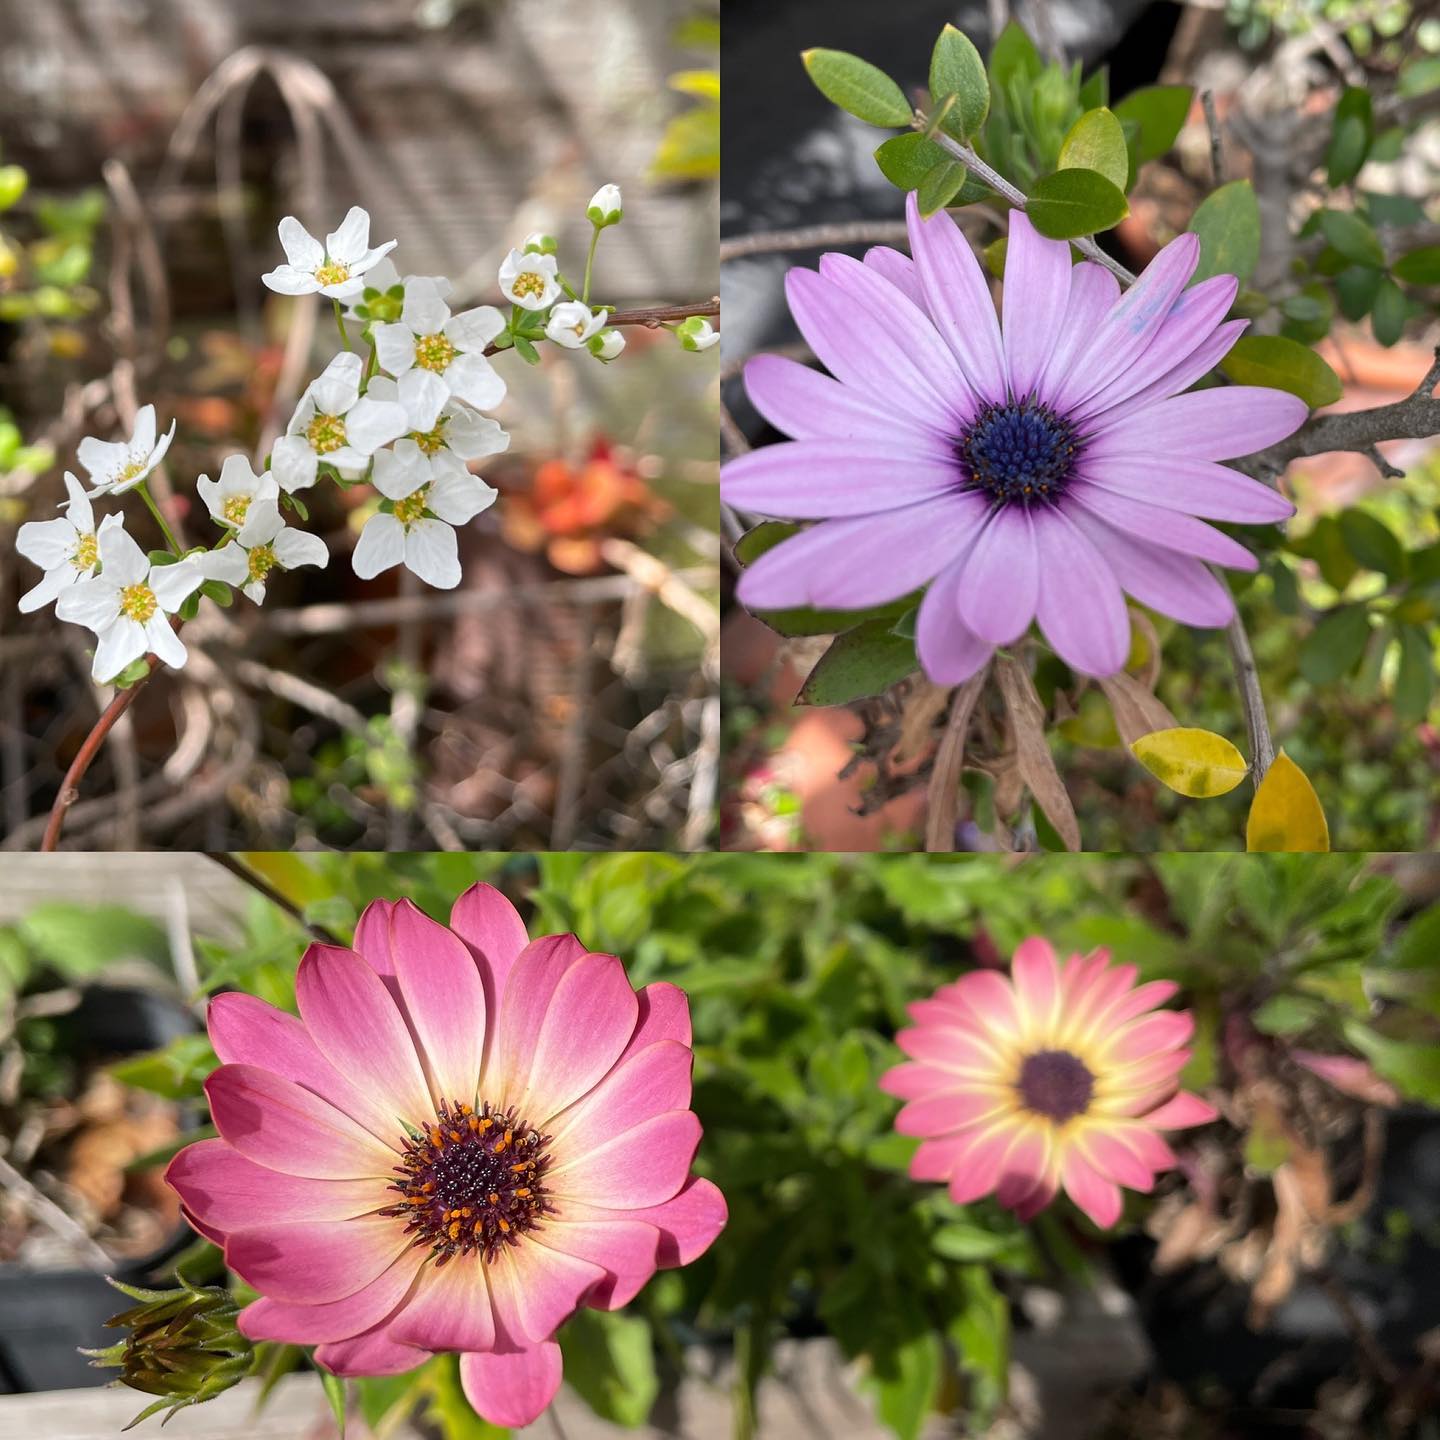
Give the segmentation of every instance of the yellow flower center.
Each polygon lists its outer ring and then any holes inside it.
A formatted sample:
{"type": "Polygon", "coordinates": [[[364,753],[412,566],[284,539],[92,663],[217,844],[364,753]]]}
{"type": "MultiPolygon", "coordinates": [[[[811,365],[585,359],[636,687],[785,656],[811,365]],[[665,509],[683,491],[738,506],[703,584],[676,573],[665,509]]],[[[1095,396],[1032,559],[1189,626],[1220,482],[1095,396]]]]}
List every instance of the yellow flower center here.
{"type": "Polygon", "coordinates": [[[545,293],[546,281],[544,275],[538,271],[526,271],[517,275],[512,283],[512,293],[516,296],[526,296],[541,297],[545,293]]]}
{"type": "Polygon", "coordinates": [[[250,582],[263,582],[278,563],[272,543],[266,543],[255,546],[248,551],[248,576],[250,582]]]}
{"type": "Polygon", "coordinates": [[[436,372],[443,372],[455,358],[458,352],[456,347],[442,332],[417,337],[415,343],[415,364],[421,368],[436,372]]]}
{"type": "Polygon", "coordinates": [[[329,261],[315,271],[315,277],[321,286],[336,285],[342,283],[351,277],[347,266],[339,262],[329,261]]]}
{"type": "Polygon", "coordinates": [[[158,608],[158,602],[152,589],[147,584],[139,583],[121,589],[119,597],[119,606],[122,615],[141,624],[147,623],[155,614],[158,608]]]}
{"type": "Polygon", "coordinates": [[[424,515],[428,493],[430,486],[427,484],[408,496],[394,502],[393,511],[395,517],[407,530],[424,515]]]}
{"type": "Polygon", "coordinates": [[[441,416],[432,430],[422,432],[417,430],[409,432],[409,436],[427,456],[432,456],[445,447],[445,430],[449,422],[447,417],[441,416]]]}
{"type": "Polygon", "coordinates": [[[119,472],[116,477],[116,483],[122,483],[136,478],[144,471],[146,462],[143,457],[128,462],[119,472]]]}
{"type": "Polygon", "coordinates": [[[252,497],[247,495],[234,495],[224,500],[222,507],[222,516],[226,523],[238,529],[244,524],[252,497]]]}
{"type": "Polygon", "coordinates": [[[76,546],[71,556],[71,563],[77,571],[88,571],[94,568],[98,562],[98,542],[94,533],[78,535],[76,546]]]}
{"type": "Polygon", "coordinates": [[[317,455],[325,455],[341,448],[347,444],[346,428],[343,418],[339,416],[317,413],[312,419],[305,432],[307,440],[317,455]]]}

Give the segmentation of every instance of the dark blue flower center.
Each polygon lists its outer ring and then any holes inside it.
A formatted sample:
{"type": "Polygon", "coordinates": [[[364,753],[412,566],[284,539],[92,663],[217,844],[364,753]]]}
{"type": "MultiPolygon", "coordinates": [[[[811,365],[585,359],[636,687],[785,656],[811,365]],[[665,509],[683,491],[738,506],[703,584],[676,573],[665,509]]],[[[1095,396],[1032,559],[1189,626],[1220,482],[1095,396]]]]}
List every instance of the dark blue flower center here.
{"type": "Polygon", "coordinates": [[[1029,398],[1000,405],[987,404],[956,443],[956,453],[967,469],[971,487],[982,490],[998,503],[1030,503],[1054,501],[1062,494],[1069,479],[1078,448],[1075,426],[1045,406],[1029,398]]]}
{"type": "Polygon", "coordinates": [[[1059,1124],[1085,1112],[1093,1095],[1094,1079],[1089,1069],[1078,1057],[1067,1051],[1051,1050],[1036,1052],[1026,1057],[1022,1065],[1018,1085],[1021,1102],[1027,1110],[1059,1124]]]}

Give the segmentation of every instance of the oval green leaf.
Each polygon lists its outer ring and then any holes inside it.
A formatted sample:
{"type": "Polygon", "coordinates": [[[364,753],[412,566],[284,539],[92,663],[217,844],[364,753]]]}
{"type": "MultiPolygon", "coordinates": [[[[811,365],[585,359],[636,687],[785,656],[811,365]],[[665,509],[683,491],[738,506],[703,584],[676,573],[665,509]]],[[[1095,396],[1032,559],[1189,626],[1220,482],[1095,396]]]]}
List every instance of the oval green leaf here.
{"type": "Polygon", "coordinates": [[[1128,214],[1128,205],[1123,191],[1100,173],[1085,169],[1062,169],[1039,179],[1033,186],[1025,210],[1038,232],[1052,239],[1073,239],[1111,228],[1128,214]]]}
{"type": "Polygon", "coordinates": [[[1258,263],[1260,243],[1260,211],[1250,180],[1237,180],[1217,188],[1196,210],[1188,228],[1200,239],[1200,258],[1191,284],[1225,273],[1236,275],[1243,284],[1258,263]]]}
{"type": "Polygon", "coordinates": [[[1371,316],[1372,333],[1380,344],[1387,347],[1394,345],[1401,337],[1412,312],[1410,302],[1402,290],[1387,276],[1382,281],[1377,290],[1371,316]]]}
{"type": "Polygon", "coordinates": [[[1077,119],[1061,144],[1057,167],[1062,170],[1076,168],[1091,170],[1101,175],[1123,192],[1127,186],[1129,162],[1123,127],[1113,113],[1105,108],[1097,108],[1086,112],[1077,119]]]}
{"type": "Polygon", "coordinates": [[[1221,369],[1238,383],[1276,388],[1296,395],[1313,408],[1334,403],[1342,395],[1342,384],[1335,372],[1313,349],[1281,336],[1245,336],[1237,341],[1221,362],[1221,369]]]}
{"type": "Polygon", "coordinates": [[[948,155],[932,141],[916,131],[886,139],[874,152],[874,157],[881,171],[889,181],[899,189],[907,191],[917,190],[926,176],[936,165],[947,161],[948,155]]]}
{"type": "Polygon", "coordinates": [[[860,119],[878,126],[898,127],[909,125],[912,114],[911,107],[899,85],[881,70],[849,52],[825,49],[811,49],[802,53],[802,59],[810,79],[831,102],[860,119]]]}
{"type": "Polygon", "coordinates": [[[918,668],[914,640],[894,635],[891,620],[870,620],[838,636],[806,680],[798,698],[800,704],[828,706],[844,704],[852,700],[880,694],[918,668]]]}
{"type": "Polygon", "coordinates": [[[1162,155],[1172,147],[1190,109],[1193,93],[1192,87],[1180,85],[1147,86],[1126,96],[1112,107],[1118,120],[1135,122],[1140,129],[1135,154],[1137,166],[1162,155]]]}
{"type": "Polygon", "coordinates": [[[956,97],[946,116],[941,128],[956,138],[967,141],[981,129],[989,112],[990,91],[983,61],[972,42],[957,27],[947,24],[942,30],[933,49],[929,75],[929,85],[932,103],[937,106],[950,94],[956,97]]]}
{"type": "Polygon", "coordinates": [[[1392,274],[1399,280],[1418,285],[1440,285],[1440,245],[1431,245],[1409,251],[1392,266],[1392,274]]]}
{"type": "Polygon", "coordinates": [[[1226,738],[1208,730],[1185,726],[1151,732],[1134,741],[1130,748],[1146,769],[1170,789],[1192,798],[1208,798],[1228,793],[1241,783],[1249,768],[1242,753],[1226,738]]]}
{"type": "Polygon", "coordinates": [[[1349,262],[1379,269],[1384,268],[1386,262],[1383,249],[1373,228],[1364,218],[1353,212],[1326,210],[1320,213],[1320,228],[1328,244],[1349,262]]]}
{"type": "Polygon", "coordinates": [[[922,217],[927,219],[952,202],[965,182],[968,173],[964,164],[946,158],[937,163],[923,178],[916,192],[919,211],[922,217]]]}

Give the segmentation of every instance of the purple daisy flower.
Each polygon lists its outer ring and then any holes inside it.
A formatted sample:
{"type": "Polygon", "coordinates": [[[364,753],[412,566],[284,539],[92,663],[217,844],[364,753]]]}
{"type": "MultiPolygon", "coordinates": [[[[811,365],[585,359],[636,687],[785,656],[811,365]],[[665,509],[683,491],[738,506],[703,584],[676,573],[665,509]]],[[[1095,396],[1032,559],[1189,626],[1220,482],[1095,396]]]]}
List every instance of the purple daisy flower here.
{"type": "Polygon", "coordinates": [[[803,606],[863,610],[928,585],[917,620],[918,657],[933,682],[958,684],[1036,621],[1049,644],[1074,670],[1100,677],[1120,671],[1129,652],[1130,626],[1123,593],[1190,626],[1221,627],[1233,616],[1232,596],[1207,566],[1255,570],[1256,557],[1203,519],[1251,523],[1283,521],[1294,508],[1274,490],[1216,462],[1253,453],[1291,434],[1308,415],[1303,400],[1263,386],[1231,386],[1181,394],[1224,356],[1248,322],[1225,320],[1239,282],[1223,274],[1186,288],[1198,260],[1198,239],[1186,233],[1165,247],[1128,292],[1098,263],[1072,265],[1069,244],[1041,237],[1022,211],[1011,216],[1000,324],[980,264],[948,213],[921,220],[913,193],[906,208],[913,260],[890,248],[873,248],[860,260],[837,253],[787,275],[787,297],[800,331],[831,376],[780,357],[758,356],[745,367],[746,387],[759,412],[793,440],[764,447],[725,466],[721,493],[734,506],[773,517],[821,522],[762,555],[741,576],[738,597],[753,610],[803,606]]]}

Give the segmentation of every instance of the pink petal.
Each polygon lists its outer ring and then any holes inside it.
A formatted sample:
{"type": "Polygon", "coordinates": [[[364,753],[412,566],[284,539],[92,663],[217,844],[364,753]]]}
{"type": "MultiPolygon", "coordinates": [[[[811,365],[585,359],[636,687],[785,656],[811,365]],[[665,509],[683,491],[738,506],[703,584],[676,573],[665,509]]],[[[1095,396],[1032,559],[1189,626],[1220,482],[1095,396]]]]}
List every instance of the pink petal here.
{"type": "Polygon", "coordinates": [[[453,932],[426,916],[407,900],[397,905],[391,916],[391,934],[396,973],[408,1020],[419,1043],[435,1099],[474,1104],[482,1066],[487,1017],[483,983],[472,953],[453,932]]]}
{"type": "Polygon", "coordinates": [[[511,1087],[522,1085],[529,1072],[531,1058],[554,991],[567,971],[588,954],[574,935],[544,937],[529,943],[516,959],[509,972],[498,1010],[490,1012],[498,1015],[481,1089],[493,1103],[503,1104],[511,1087]]]}
{"type": "Polygon", "coordinates": [[[957,1157],[950,1177],[948,1189],[951,1200],[957,1204],[968,1204],[991,1192],[997,1187],[1009,1153],[1017,1137],[1017,1125],[1012,1121],[996,1127],[975,1132],[968,1147],[957,1157]]]}
{"type": "Polygon", "coordinates": [[[494,1345],[496,1330],[487,1277],[489,1265],[477,1254],[459,1257],[438,1268],[432,1263],[424,1263],[417,1288],[387,1327],[389,1337],[396,1343],[412,1345],[428,1351],[457,1350],[488,1350],[494,1345]]]}
{"type": "Polygon", "coordinates": [[[1163,1104],[1143,1116],[1144,1124],[1153,1128],[1171,1130],[1206,1124],[1218,1118],[1219,1112],[1213,1106],[1191,1093],[1180,1091],[1163,1104]]]}
{"type": "Polygon", "coordinates": [[[1178,993],[1178,983],[1167,980],[1157,980],[1140,985],[1112,1005],[1104,1014],[1104,1023],[1111,1027],[1119,1026],[1137,1018],[1148,1011],[1156,1009],[1178,993]]]}
{"type": "Polygon", "coordinates": [[[878,1087],[882,1092],[904,1100],[922,1099],[953,1086],[954,1077],[932,1065],[917,1061],[907,1061],[891,1068],[878,1079],[878,1087]]]}
{"type": "Polygon", "coordinates": [[[184,1147],[170,1162],[163,1178],[179,1195],[189,1211],[209,1227],[222,1232],[262,1224],[280,1224],[302,1220],[342,1220],[370,1212],[385,1203],[383,1188],[374,1179],[324,1180],[300,1177],[266,1168],[242,1156],[223,1139],[206,1139],[184,1147]]]}
{"type": "Polygon", "coordinates": [[[675,1041],[660,1041],[623,1059],[593,1089],[543,1127],[551,1136],[555,1153],[582,1154],[598,1147],[611,1137],[666,1111],[688,1109],[691,1098],[692,1051],[675,1041]]]}
{"type": "Polygon", "coordinates": [[[1153,1187],[1153,1172],[1139,1157],[1115,1135],[1103,1130],[1090,1130],[1077,1141],[1088,1162],[1101,1177],[1135,1190],[1148,1193],[1153,1187]]]}
{"type": "Polygon", "coordinates": [[[925,1137],[945,1134],[987,1119],[1008,1107],[1007,1101],[992,1092],[962,1089],[953,1089],[907,1103],[897,1115],[893,1126],[900,1135],[925,1137]]]}
{"type": "MultiPolygon", "coordinates": [[[[749,360],[744,369],[745,388],[754,406],[767,421],[792,439],[847,441],[864,445],[893,444],[900,421],[894,412],[863,393],[797,361],[773,355],[761,355],[749,360]]],[[[920,441],[925,435],[942,436],[941,430],[914,422],[914,439],[920,441]]]]}
{"type": "Polygon", "coordinates": [[[1168,398],[1184,391],[1219,365],[1250,322],[1246,320],[1236,320],[1220,325],[1213,334],[1194,351],[1162,376],[1117,405],[1097,415],[1092,428],[1101,429],[1122,416],[1136,412],[1158,400],[1168,398]]]}
{"type": "Polygon", "coordinates": [[[1167,452],[1194,459],[1223,460],[1251,454],[1293,434],[1310,413],[1304,401],[1289,393],[1264,387],[1222,386],[1207,390],[1194,391],[1158,401],[1136,412],[1127,413],[1085,444],[1086,459],[1154,451],[1159,444],[1167,452]]]}
{"type": "Polygon", "coordinates": [[[874,269],[899,290],[923,313],[928,313],[923,290],[914,261],[908,256],[893,248],[884,246],[874,246],[866,250],[862,262],[874,269]]]}
{"type": "Polygon", "coordinates": [[[514,906],[499,890],[490,885],[477,883],[464,892],[456,901],[452,909],[450,928],[469,946],[479,962],[486,993],[486,1011],[492,1022],[499,1012],[500,1002],[511,967],[528,944],[528,936],[524,924],[514,906]]]}
{"type": "Polygon", "coordinates": [[[1023,1019],[1013,984],[1009,979],[991,970],[979,970],[963,976],[955,983],[949,994],[979,1021],[983,1033],[998,1033],[1007,1037],[1019,1037],[1023,1030],[1023,1019]]]}
{"type": "Polygon", "coordinates": [[[688,1002],[685,992],[671,982],[650,983],[637,992],[639,1012],[635,1031],[621,1058],[661,1040],[673,1040],[687,1047],[691,1045],[692,1033],[688,1002]]]}
{"type": "Polygon", "coordinates": [[[1022,210],[1011,211],[1002,302],[1002,338],[1008,366],[1011,396],[1020,400],[1030,395],[1036,388],[1061,332],[1069,300],[1072,266],[1069,243],[1042,237],[1022,210]]]}
{"type": "Polygon", "coordinates": [[[318,1304],[290,1303],[263,1296],[244,1308],[236,1319],[239,1330],[253,1340],[269,1340],[308,1345],[351,1338],[373,1327],[393,1313],[422,1274],[422,1260],[416,1251],[402,1253],[380,1276],[353,1293],[331,1302],[318,1304]]]}
{"type": "Polygon", "coordinates": [[[968,679],[987,663],[993,653],[993,646],[973,634],[960,619],[958,599],[959,584],[965,571],[966,560],[962,558],[946,568],[932,581],[921,603],[916,624],[917,653],[927,677],[935,684],[952,685],[968,679]]]}
{"type": "Polygon", "coordinates": [[[559,1346],[552,1341],[526,1349],[512,1352],[464,1353],[460,1361],[461,1382],[467,1399],[480,1416],[493,1425],[516,1428],[530,1424],[547,1408],[558,1390],[562,1373],[562,1359],[559,1346]]]}
{"type": "Polygon", "coordinates": [[[1152,1172],[1158,1173],[1177,1167],[1179,1162],[1169,1145],[1153,1130],[1148,1128],[1145,1122],[1117,1121],[1106,1120],[1107,1131],[1131,1149],[1152,1172]]]}
{"type": "Polygon", "coordinates": [[[1120,287],[1115,276],[1096,262],[1084,261],[1073,267],[1066,313],[1055,347],[1049,358],[1037,387],[1038,398],[1053,408],[1056,396],[1069,380],[1076,356],[1087,347],[1098,325],[1119,299],[1120,287]]]}
{"type": "Polygon", "coordinates": [[[708,1179],[692,1176],[684,1184],[678,1194],[657,1206],[640,1208],[627,1212],[628,1217],[655,1225],[661,1231],[657,1259],[660,1268],[674,1268],[691,1263],[706,1251],[727,1223],[728,1207],[720,1190],[708,1179]]]}
{"type": "Polygon", "coordinates": [[[572,1314],[592,1288],[606,1278],[604,1267],[538,1244],[523,1241],[516,1247],[502,1247],[486,1271],[497,1323],[497,1337],[514,1342],[540,1343],[553,1337],[555,1330],[572,1314]]]}
{"type": "Polygon", "coordinates": [[[303,1020],[323,1054],[357,1088],[369,1090],[398,1119],[417,1124],[433,1114],[434,1108],[413,1041],[388,989],[374,970],[352,950],[314,944],[307,949],[296,975],[296,995],[303,1020]]]}
{"type": "Polygon", "coordinates": [[[900,437],[892,435],[889,444],[832,439],[787,441],[763,446],[728,462],[722,471],[722,494],[727,503],[759,514],[795,519],[819,519],[873,514],[943,496],[960,486],[962,475],[954,454],[940,443],[904,438],[902,452],[896,455],[900,437]]]}
{"type": "Polygon", "coordinates": [[[614,1137],[603,1145],[554,1167],[547,1178],[553,1194],[573,1197],[609,1208],[628,1209],[656,1205],[674,1196],[685,1182],[700,1138],[700,1123],[689,1110],[660,1114],[614,1137]]]}
{"type": "Polygon", "coordinates": [[[299,1222],[262,1229],[239,1230],[229,1234],[225,1246],[226,1264],[256,1289],[277,1300],[318,1305],[352,1295],[381,1276],[409,1245],[409,1238],[394,1218],[377,1216],[339,1222],[323,1221],[299,1222]]]}
{"type": "Polygon", "coordinates": [[[1062,1165],[1062,1179],[1066,1192],[1079,1208],[1100,1228],[1107,1229],[1113,1226],[1119,1218],[1124,1205],[1118,1186],[1101,1176],[1081,1155],[1073,1145],[1066,1153],[1062,1165]]]}
{"type": "Polygon", "coordinates": [[[601,1220],[571,1220],[560,1214],[548,1219],[537,1242],[550,1249],[578,1257],[600,1267],[606,1274],[585,1297],[585,1304],[595,1308],[613,1310],[628,1304],[655,1273],[661,1233],[655,1224],[629,1218],[601,1220]]]}
{"type": "Polygon", "coordinates": [[[1139,539],[1212,563],[1243,570],[1256,570],[1258,559],[1241,544],[1203,522],[1188,515],[1131,498],[1076,479],[1067,489],[1066,504],[1080,506],[1110,525],[1139,539]]]}
{"type": "Polygon", "coordinates": [[[221,1063],[249,1065],[272,1071],[310,1090],[361,1124],[387,1145],[393,1145],[397,1133],[394,1119],[368,1092],[344,1079],[327,1060],[298,1018],[274,1007],[254,996],[237,992],[218,995],[209,1002],[206,1028],[221,1063]]]}
{"type": "Polygon", "coordinates": [[[1125,1064],[1141,1061],[1161,1052],[1173,1050],[1185,1044],[1194,1033],[1193,1017],[1187,1012],[1163,1011],[1132,1022],[1115,1032],[1110,1039],[1106,1048],[1115,1062],[1125,1064]]]}
{"type": "Polygon", "coordinates": [[[958,1135],[923,1140],[912,1157],[909,1168],[910,1178],[920,1181],[948,1181],[954,1171],[957,1161],[969,1148],[974,1138],[972,1133],[964,1132],[958,1135]]]}
{"type": "Polygon", "coordinates": [[[388,1182],[396,1154],[348,1117],[307,1090],[275,1074],[250,1065],[222,1064],[206,1079],[205,1088],[214,1120],[221,1136],[246,1158],[283,1173],[320,1179],[351,1180],[365,1176],[382,1177],[388,1182]]]}
{"type": "Polygon", "coordinates": [[[1035,512],[1035,526],[1040,558],[1040,582],[1036,616],[1046,640],[1073,670],[1093,676],[1109,676],[1122,669],[1130,647],[1130,621],[1119,584],[1097,549],[1059,509],[1049,508],[1035,512]]]}
{"type": "Polygon", "coordinates": [[[1016,1137],[1002,1163],[1000,1175],[995,1190],[997,1202],[1006,1208],[1015,1209],[1029,1199],[1046,1178],[1050,1148],[1048,1136],[1042,1128],[1026,1128],[1016,1137]]]}
{"type": "Polygon", "coordinates": [[[1264,484],[1214,461],[1151,455],[1109,455],[1093,461],[1082,459],[1077,474],[1087,483],[1156,506],[1206,518],[1245,523],[1271,523],[1290,518],[1296,511],[1286,498],[1264,484]]]}
{"type": "Polygon", "coordinates": [[[979,533],[961,571],[956,593],[961,621],[976,637],[992,645],[1010,644],[1026,631],[1034,617],[1039,586],[1038,555],[1028,507],[1008,504],[995,509],[979,533]]]}
{"type": "Polygon", "coordinates": [[[351,1338],[319,1345],[314,1352],[314,1359],[323,1368],[337,1375],[363,1377],[387,1376],[408,1373],[430,1358],[428,1354],[411,1346],[398,1344],[389,1338],[386,1326],[382,1324],[351,1338]]]}
{"type": "Polygon", "coordinates": [[[907,196],[907,224],[912,251],[933,323],[959,362],[970,385],[981,398],[992,403],[1003,403],[1006,397],[1006,369],[1000,331],[986,278],[967,240],[944,210],[922,221],[914,192],[907,196]]]}
{"type": "Polygon", "coordinates": [[[1012,976],[1019,1006],[1030,1025],[1045,1031],[1061,1018],[1061,993],[1059,972],[1053,947],[1042,937],[1029,937],[1017,947],[1012,962],[1012,976]]]}

